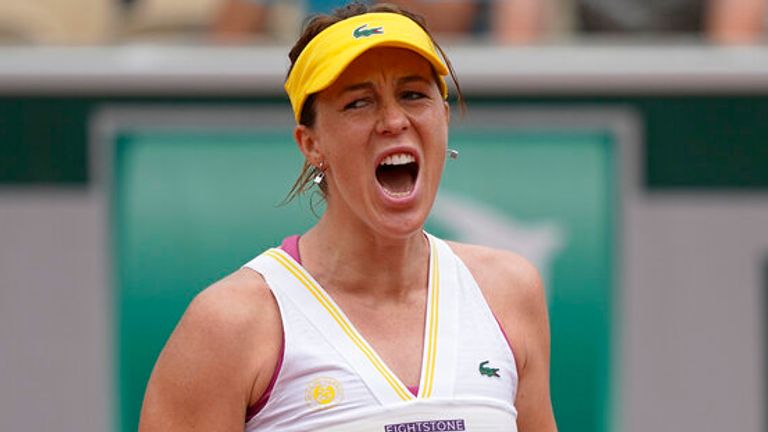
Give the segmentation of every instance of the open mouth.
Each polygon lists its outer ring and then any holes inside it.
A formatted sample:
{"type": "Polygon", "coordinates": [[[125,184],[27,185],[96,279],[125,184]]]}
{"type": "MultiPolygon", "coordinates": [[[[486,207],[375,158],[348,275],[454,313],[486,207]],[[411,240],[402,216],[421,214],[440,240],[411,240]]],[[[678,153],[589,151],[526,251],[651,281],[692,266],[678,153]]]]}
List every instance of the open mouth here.
{"type": "Polygon", "coordinates": [[[387,194],[394,197],[401,197],[408,196],[414,189],[418,175],[419,167],[414,156],[408,153],[395,153],[384,158],[376,169],[376,177],[379,183],[387,194]]]}

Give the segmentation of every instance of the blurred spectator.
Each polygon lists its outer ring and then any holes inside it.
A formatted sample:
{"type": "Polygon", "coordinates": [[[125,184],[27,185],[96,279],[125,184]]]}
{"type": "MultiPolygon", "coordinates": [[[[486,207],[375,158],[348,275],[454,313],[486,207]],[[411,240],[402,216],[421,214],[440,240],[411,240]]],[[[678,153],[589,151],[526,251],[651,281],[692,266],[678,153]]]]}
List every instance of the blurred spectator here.
{"type": "Polygon", "coordinates": [[[134,0],[127,9],[122,31],[124,37],[131,39],[168,40],[199,40],[200,36],[208,33],[214,16],[220,5],[220,0],[134,0]]]}
{"type": "Polygon", "coordinates": [[[5,0],[0,0],[0,43],[80,44],[94,44],[107,42],[112,40],[118,16],[118,4],[113,0],[5,0]]]}
{"type": "MultiPolygon", "coordinates": [[[[425,17],[432,31],[444,38],[488,35],[500,43],[529,43],[566,33],[572,35],[592,34],[644,36],[683,34],[695,34],[704,35],[717,42],[732,43],[749,43],[758,40],[764,33],[768,0],[380,0],[380,2],[396,4],[425,17]]],[[[214,25],[214,33],[219,40],[229,41],[247,38],[267,32],[270,10],[283,3],[303,3],[303,13],[326,13],[336,7],[346,4],[346,0],[223,0],[223,4],[214,25]]],[[[367,0],[372,4],[378,0],[367,0]]]]}
{"type": "Polygon", "coordinates": [[[751,43],[755,42],[765,35],[766,23],[768,16],[768,0],[710,0],[709,11],[707,25],[709,35],[715,42],[730,43],[751,43]]]}
{"type": "Polygon", "coordinates": [[[563,21],[571,16],[571,0],[491,0],[493,4],[491,15],[491,26],[493,38],[498,42],[519,44],[533,42],[560,32],[564,26],[563,21]]]}
{"type": "Polygon", "coordinates": [[[266,22],[271,0],[225,0],[217,14],[213,28],[214,35],[219,41],[230,42],[249,38],[251,34],[265,32],[266,28],[266,22]]]}
{"type": "Polygon", "coordinates": [[[461,36],[482,31],[486,27],[487,7],[490,0],[386,0],[382,3],[397,4],[405,9],[425,17],[431,31],[445,35],[461,36]]]}
{"type": "Polygon", "coordinates": [[[384,0],[390,3],[394,3],[425,17],[433,32],[440,33],[442,37],[449,36],[459,37],[468,35],[479,36],[490,36],[495,40],[507,43],[525,43],[534,41],[561,28],[562,17],[566,16],[564,0],[384,0]]]}
{"type": "Polygon", "coordinates": [[[577,34],[642,35],[702,34],[717,42],[749,43],[755,41],[762,36],[765,24],[767,0],[567,0],[573,4],[568,5],[561,0],[556,5],[550,0],[495,0],[496,7],[494,14],[496,35],[502,42],[515,42],[526,41],[548,36],[553,26],[552,22],[559,14],[551,8],[556,7],[562,11],[570,9],[572,14],[573,32],[577,34]]]}
{"type": "MultiPolygon", "coordinates": [[[[430,30],[444,38],[486,35],[490,32],[497,35],[498,39],[508,42],[527,42],[545,33],[544,25],[551,25],[550,20],[545,15],[552,10],[548,3],[563,0],[381,0],[377,2],[395,4],[424,17],[429,24],[430,30]]],[[[214,33],[220,41],[236,41],[252,37],[253,34],[267,33],[270,10],[280,3],[278,0],[224,0],[214,26],[214,33]]],[[[347,4],[349,0],[306,0],[304,6],[305,13],[326,13],[337,7],[347,4]]],[[[376,3],[378,0],[368,0],[367,3],[376,3]]]]}
{"type": "MultiPolygon", "coordinates": [[[[285,9],[300,9],[303,15],[310,13],[326,13],[337,7],[347,4],[349,0],[295,0],[291,1],[281,0],[222,0],[222,5],[215,19],[213,31],[217,40],[225,42],[236,42],[252,38],[254,34],[279,33],[281,29],[270,28],[270,19],[276,15],[273,11],[281,7],[285,9]]],[[[295,35],[291,34],[289,39],[293,39],[295,35]]]]}

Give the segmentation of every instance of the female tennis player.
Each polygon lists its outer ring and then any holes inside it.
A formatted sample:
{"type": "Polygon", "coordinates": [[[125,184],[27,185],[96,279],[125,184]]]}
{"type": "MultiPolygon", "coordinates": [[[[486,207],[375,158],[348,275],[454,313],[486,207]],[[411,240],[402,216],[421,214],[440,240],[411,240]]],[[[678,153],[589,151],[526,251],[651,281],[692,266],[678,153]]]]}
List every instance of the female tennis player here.
{"type": "Polygon", "coordinates": [[[551,432],[556,430],[549,394],[549,336],[545,299],[538,273],[526,260],[510,252],[444,241],[422,231],[437,192],[445,162],[449,117],[445,76],[453,74],[450,65],[418,18],[394,6],[353,4],[311,20],[291,52],[292,66],[285,85],[297,122],[293,136],[307,163],[292,194],[318,184],[328,204],[316,226],[253,259],[237,272],[201,292],[190,305],[158,359],[147,388],[140,424],[141,431],[438,431],[500,431],[551,432]]]}

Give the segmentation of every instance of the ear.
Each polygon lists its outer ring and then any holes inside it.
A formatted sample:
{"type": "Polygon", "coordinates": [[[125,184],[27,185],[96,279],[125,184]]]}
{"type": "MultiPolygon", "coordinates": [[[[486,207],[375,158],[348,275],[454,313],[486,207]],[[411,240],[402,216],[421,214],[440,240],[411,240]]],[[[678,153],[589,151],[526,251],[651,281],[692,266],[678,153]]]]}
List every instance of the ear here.
{"type": "Polygon", "coordinates": [[[444,106],[447,123],[449,126],[450,124],[451,118],[451,114],[450,103],[449,105],[448,101],[444,101],[444,106]]]}
{"type": "Polygon", "coordinates": [[[303,125],[297,125],[294,130],[294,138],[301,152],[309,163],[317,167],[324,159],[324,158],[313,129],[303,125]]]}

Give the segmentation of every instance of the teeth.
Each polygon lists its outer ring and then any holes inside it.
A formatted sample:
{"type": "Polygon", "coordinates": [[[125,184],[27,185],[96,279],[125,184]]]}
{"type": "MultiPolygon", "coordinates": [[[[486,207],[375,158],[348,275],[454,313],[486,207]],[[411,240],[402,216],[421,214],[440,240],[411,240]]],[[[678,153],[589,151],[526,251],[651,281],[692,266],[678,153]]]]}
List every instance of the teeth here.
{"type": "Polygon", "coordinates": [[[385,188],[384,191],[389,195],[393,197],[398,197],[396,198],[408,196],[411,192],[410,191],[402,192],[396,192],[390,191],[385,188]]]}
{"type": "Polygon", "coordinates": [[[396,153],[385,158],[379,165],[402,165],[410,163],[415,162],[415,158],[413,155],[406,153],[396,153]]]}

